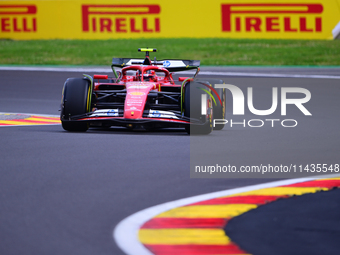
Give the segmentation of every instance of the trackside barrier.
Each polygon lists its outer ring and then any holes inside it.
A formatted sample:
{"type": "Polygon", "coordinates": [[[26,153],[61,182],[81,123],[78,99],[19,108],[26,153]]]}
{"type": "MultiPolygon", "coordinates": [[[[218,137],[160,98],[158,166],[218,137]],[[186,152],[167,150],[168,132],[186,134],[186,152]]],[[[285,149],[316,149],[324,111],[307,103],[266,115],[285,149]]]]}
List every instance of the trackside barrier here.
{"type": "Polygon", "coordinates": [[[109,0],[90,1],[82,0],[57,1],[51,0],[6,1],[0,0],[0,39],[107,39],[130,38],[179,38],[183,37],[204,38],[240,38],[307,39],[334,39],[340,35],[340,0],[250,0],[213,0],[209,1],[197,0],[188,0],[184,1],[176,0],[168,1],[152,0],[148,1],[134,0],[115,1],[109,0]]]}

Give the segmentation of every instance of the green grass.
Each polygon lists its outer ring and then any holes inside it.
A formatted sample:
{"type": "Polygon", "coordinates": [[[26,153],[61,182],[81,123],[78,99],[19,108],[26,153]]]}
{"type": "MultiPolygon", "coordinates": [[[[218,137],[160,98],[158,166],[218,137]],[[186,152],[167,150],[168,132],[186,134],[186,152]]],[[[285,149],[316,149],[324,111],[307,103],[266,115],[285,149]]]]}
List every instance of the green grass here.
{"type": "Polygon", "coordinates": [[[112,57],[144,57],[143,53],[138,53],[136,48],[145,47],[154,47],[158,49],[158,53],[151,53],[151,59],[155,56],[159,59],[168,58],[193,59],[197,59],[201,60],[201,65],[259,65],[292,66],[296,65],[311,66],[340,66],[340,41],[306,40],[267,40],[259,39],[255,40],[251,39],[188,39],[141,39],[107,40],[36,40],[28,41],[0,40],[0,65],[110,65],[112,57]]]}

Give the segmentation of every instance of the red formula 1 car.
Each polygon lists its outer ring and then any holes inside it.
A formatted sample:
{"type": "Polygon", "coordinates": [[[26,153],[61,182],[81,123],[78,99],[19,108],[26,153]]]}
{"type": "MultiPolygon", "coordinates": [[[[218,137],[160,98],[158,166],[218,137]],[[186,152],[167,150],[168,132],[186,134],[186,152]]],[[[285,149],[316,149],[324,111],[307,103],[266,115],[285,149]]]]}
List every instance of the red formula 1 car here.
{"type": "MultiPolygon", "coordinates": [[[[220,124],[213,127],[213,118],[224,119],[225,109],[225,90],[216,88],[208,80],[196,79],[199,70],[200,60],[158,60],[150,61],[149,53],[157,50],[147,48],[138,50],[146,53],[145,59],[114,58],[111,65],[114,77],[110,78],[106,75],[84,75],[84,78],[70,78],[65,81],[62,95],[61,112],[61,120],[63,128],[68,131],[85,131],[90,127],[100,127],[121,126],[133,129],[151,129],[169,127],[184,127],[188,133],[208,134],[214,129],[221,129],[225,126],[220,124]],[[193,78],[180,77],[176,83],[173,78],[173,72],[185,71],[195,69],[197,70],[193,78]],[[122,71],[116,71],[114,67],[120,67],[122,71]]],[[[223,80],[212,83],[223,83],[223,80]]]]}

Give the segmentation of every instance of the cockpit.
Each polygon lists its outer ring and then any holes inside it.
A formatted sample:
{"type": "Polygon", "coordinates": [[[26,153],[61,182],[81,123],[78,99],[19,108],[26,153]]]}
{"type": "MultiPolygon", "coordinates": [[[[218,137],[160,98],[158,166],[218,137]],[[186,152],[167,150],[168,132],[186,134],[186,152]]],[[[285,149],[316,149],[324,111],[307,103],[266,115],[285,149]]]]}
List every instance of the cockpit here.
{"type": "Polygon", "coordinates": [[[168,70],[164,68],[155,66],[138,66],[133,65],[133,66],[124,67],[122,70],[122,76],[121,80],[124,81],[131,81],[152,82],[159,82],[166,83],[171,82],[169,83],[174,84],[174,82],[168,70]]]}

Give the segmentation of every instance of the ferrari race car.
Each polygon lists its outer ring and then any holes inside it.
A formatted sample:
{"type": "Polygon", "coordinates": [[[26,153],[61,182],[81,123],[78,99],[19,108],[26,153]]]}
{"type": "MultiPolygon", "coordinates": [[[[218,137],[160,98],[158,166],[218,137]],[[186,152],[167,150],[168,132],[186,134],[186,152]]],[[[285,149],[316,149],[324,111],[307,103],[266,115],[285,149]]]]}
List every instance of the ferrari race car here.
{"type": "Polygon", "coordinates": [[[156,52],[156,49],[142,48],[137,50],[145,53],[145,59],[113,58],[111,66],[114,78],[107,75],[94,75],[93,77],[86,75],[82,78],[68,78],[64,84],[62,95],[60,119],[65,130],[79,132],[86,131],[90,127],[103,127],[120,126],[132,129],[142,129],[149,130],[168,127],[183,127],[189,133],[208,134],[214,129],[222,129],[224,124],[215,124],[213,119],[224,119],[225,111],[225,91],[221,88],[215,88],[215,84],[224,83],[218,80],[212,82],[207,80],[195,78],[199,71],[200,60],[194,60],[150,60],[149,52],[156,52]],[[180,77],[175,81],[173,77],[174,72],[186,71],[189,70],[197,70],[192,78],[180,77]],[[120,71],[114,69],[118,67],[120,71]]]}

